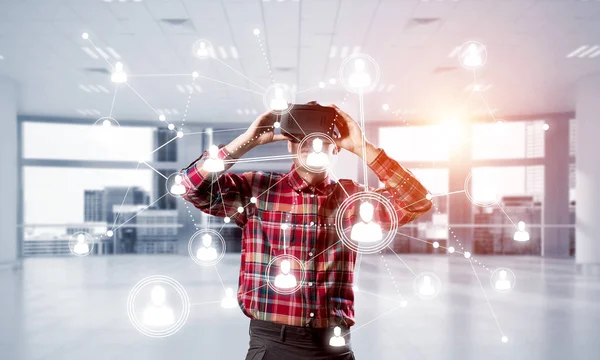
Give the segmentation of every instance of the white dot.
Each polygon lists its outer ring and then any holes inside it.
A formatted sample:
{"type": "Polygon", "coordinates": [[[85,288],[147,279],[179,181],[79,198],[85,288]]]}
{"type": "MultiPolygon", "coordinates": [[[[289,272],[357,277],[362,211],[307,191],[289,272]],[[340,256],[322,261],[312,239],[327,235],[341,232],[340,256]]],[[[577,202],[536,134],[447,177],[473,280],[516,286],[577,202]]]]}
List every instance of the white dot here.
{"type": "Polygon", "coordinates": [[[257,28],[256,27],[253,31],[253,34],[257,36],[260,34],[260,30],[257,28]]]}
{"type": "Polygon", "coordinates": [[[89,38],[89,34],[84,32],[82,35],[82,39],[87,40],[89,38]]]}
{"type": "Polygon", "coordinates": [[[542,125],[542,129],[545,131],[549,130],[549,124],[546,123],[542,125]]]}
{"type": "Polygon", "coordinates": [[[275,122],[274,124],[274,128],[279,128],[280,127],[280,123],[279,122],[275,122]]]}
{"type": "Polygon", "coordinates": [[[390,108],[391,107],[387,104],[383,104],[382,107],[382,108],[384,111],[388,111],[390,108]]]}
{"type": "Polygon", "coordinates": [[[433,247],[437,249],[438,247],[439,249],[439,244],[437,241],[433,243],[433,247]]]}
{"type": "Polygon", "coordinates": [[[404,300],[401,300],[400,302],[400,306],[402,307],[406,307],[408,305],[408,301],[404,300]]]}
{"type": "Polygon", "coordinates": [[[109,237],[113,236],[113,232],[112,230],[108,230],[106,233],[107,236],[109,237]]]}
{"type": "Polygon", "coordinates": [[[330,78],[329,81],[329,83],[333,85],[336,84],[337,80],[334,78],[330,78]]]}
{"type": "Polygon", "coordinates": [[[448,248],[448,252],[450,253],[454,253],[455,249],[453,246],[451,246],[448,248]]]}
{"type": "Polygon", "coordinates": [[[173,125],[175,124],[169,124],[168,127],[169,130],[173,130],[175,126],[173,125]]]}
{"type": "Polygon", "coordinates": [[[164,121],[166,120],[166,116],[162,114],[159,115],[159,119],[160,121],[164,121]]]}
{"type": "Polygon", "coordinates": [[[281,229],[284,230],[288,229],[288,225],[287,223],[283,223],[282,225],[281,223],[281,229]]]}
{"type": "Polygon", "coordinates": [[[192,77],[195,78],[199,77],[199,73],[196,71],[195,70],[192,74],[192,77]]]}
{"type": "Polygon", "coordinates": [[[257,200],[256,197],[251,197],[251,200],[250,198],[251,203],[256,203],[257,200]]]}
{"type": "Polygon", "coordinates": [[[464,252],[464,257],[468,259],[469,258],[471,257],[471,253],[467,251],[464,252]]]}
{"type": "Polygon", "coordinates": [[[238,212],[239,213],[243,213],[244,209],[244,208],[240,206],[240,208],[239,206],[237,210],[238,212]]]}
{"type": "Polygon", "coordinates": [[[325,86],[325,82],[319,82],[319,88],[324,88],[325,86]]]}
{"type": "Polygon", "coordinates": [[[426,197],[427,200],[431,200],[432,199],[432,195],[431,194],[427,194],[426,197]]]}
{"type": "Polygon", "coordinates": [[[355,285],[352,287],[352,288],[354,292],[355,292],[359,291],[359,287],[355,285]]]}
{"type": "Polygon", "coordinates": [[[182,131],[178,131],[177,133],[177,137],[180,138],[181,138],[185,135],[184,134],[182,131]]]}
{"type": "Polygon", "coordinates": [[[508,338],[506,336],[502,336],[501,340],[503,343],[507,343],[508,342],[508,338]]]}
{"type": "Polygon", "coordinates": [[[230,223],[231,220],[230,217],[225,217],[224,220],[225,223],[230,223]]]}

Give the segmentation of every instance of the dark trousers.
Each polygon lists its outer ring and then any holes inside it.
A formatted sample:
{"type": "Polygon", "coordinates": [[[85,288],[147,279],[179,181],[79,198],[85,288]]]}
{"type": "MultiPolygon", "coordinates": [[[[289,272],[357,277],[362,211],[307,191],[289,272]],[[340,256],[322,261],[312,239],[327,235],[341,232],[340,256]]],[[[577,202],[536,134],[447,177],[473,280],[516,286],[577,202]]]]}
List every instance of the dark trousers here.
{"type": "Polygon", "coordinates": [[[350,342],[350,335],[346,335],[350,329],[342,327],[342,335],[345,339],[346,345],[341,347],[333,347],[329,345],[330,338],[333,336],[333,328],[319,329],[315,328],[290,326],[257,320],[251,320],[250,325],[250,337],[249,350],[245,360],[303,360],[307,359],[320,360],[355,360],[354,355],[351,349],[350,342]]]}

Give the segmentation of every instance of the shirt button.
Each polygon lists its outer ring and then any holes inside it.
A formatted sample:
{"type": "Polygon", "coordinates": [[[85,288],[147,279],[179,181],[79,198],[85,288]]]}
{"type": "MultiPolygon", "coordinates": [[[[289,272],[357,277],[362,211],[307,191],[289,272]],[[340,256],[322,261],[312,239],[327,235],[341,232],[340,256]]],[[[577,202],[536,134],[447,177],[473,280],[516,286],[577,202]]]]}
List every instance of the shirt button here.
{"type": "Polygon", "coordinates": [[[313,253],[311,252],[309,252],[309,256],[313,256],[313,253]]]}
{"type": "Polygon", "coordinates": [[[309,317],[314,317],[314,313],[311,312],[309,315],[311,316],[309,317]]]}
{"type": "Polygon", "coordinates": [[[309,286],[313,286],[313,283],[311,282],[308,283],[309,286]]]}

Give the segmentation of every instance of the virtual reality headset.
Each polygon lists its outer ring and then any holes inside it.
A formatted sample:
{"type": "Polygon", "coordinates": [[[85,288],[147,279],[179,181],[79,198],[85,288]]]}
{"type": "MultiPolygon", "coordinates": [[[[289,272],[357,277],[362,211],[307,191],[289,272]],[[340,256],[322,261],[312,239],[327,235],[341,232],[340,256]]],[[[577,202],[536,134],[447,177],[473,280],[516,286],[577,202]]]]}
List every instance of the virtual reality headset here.
{"type": "Polygon", "coordinates": [[[294,104],[288,112],[280,115],[280,123],[281,133],[290,139],[290,141],[297,142],[307,135],[314,133],[323,133],[333,138],[335,133],[334,124],[334,120],[336,116],[336,110],[330,107],[325,107],[318,104],[294,104]]]}

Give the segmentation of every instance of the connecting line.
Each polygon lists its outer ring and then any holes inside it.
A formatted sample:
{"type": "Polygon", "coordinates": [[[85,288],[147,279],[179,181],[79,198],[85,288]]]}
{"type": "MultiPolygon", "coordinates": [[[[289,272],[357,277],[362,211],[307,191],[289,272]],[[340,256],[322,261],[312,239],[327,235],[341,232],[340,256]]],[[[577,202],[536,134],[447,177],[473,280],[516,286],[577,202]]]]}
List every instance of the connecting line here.
{"type": "MultiPolygon", "coordinates": [[[[122,208],[127,197],[128,193],[131,188],[131,185],[130,185],[127,190],[124,196],[122,203],[119,208],[119,211],[118,211],[113,223],[113,224],[110,230],[115,231],[113,230],[120,215],[122,208]]],[[[139,168],[139,163],[138,163],[135,170],[136,173],[139,168]]]]}
{"type": "Polygon", "coordinates": [[[189,73],[185,74],[168,74],[164,73],[166,74],[128,74],[128,77],[177,77],[184,76],[189,77],[193,76],[189,73]]]}
{"type": "Polygon", "coordinates": [[[218,177],[217,175],[217,180],[213,179],[215,178],[215,173],[211,173],[211,185],[210,190],[209,211],[209,215],[207,223],[207,226],[211,226],[210,225],[212,214],[213,195],[213,191],[215,180],[218,184],[218,177]]]}
{"type": "Polygon", "coordinates": [[[408,265],[389,245],[388,247],[394,254],[406,267],[416,278],[417,275],[408,265]]]}
{"type": "Polygon", "coordinates": [[[446,196],[454,194],[461,193],[465,192],[465,190],[458,190],[460,191],[456,191],[442,194],[434,194],[436,195],[432,194],[431,197],[434,198],[432,197],[437,197],[446,196]]]}
{"type": "MultiPolygon", "coordinates": [[[[206,131],[196,132],[186,133],[184,134],[185,136],[203,134],[209,133],[214,133],[227,132],[234,131],[247,130],[248,128],[246,127],[244,128],[240,128],[221,130],[206,131]]],[[[269,128],[272,126],[260,126],[256,128],[269,128]]]]}
{"type": "Polygon", "coordinates": [[[369,189],[368,188],[368,172],[367,168],[366,147],[366,137],[365,133],[366,129],[365,127],[364,110],[364,100],[362,88],[359,91],[360,116],[361,125],[362,129],[362,141],[363,163],[363,179],[366,193],[369,189]]]}
{"type": "Polygon", "coordinates": [[[268,285],[268,283],[266,283],[262,285],[252,289],[246,292],[240,295],[245,295],[259,289],[268,285]]]}
{"type": "Polygon", "coordinates": [[[329,170],[329,174],[333,176],[338,184],[342,189],[348,198],[349,197],[351,196],[349,194],[346,190],[339,182],[339,178],[336,176],[335,175],[331,170],[329,170]]]}
{"type": "Polygon", "coordinates": [[[220,59],[216,57],[211,57],[214,59],[218,61],[227,67],[243,77],[250,82],[258,87],[262,90],[265,91],[266,89],[254,81],[252,80],[242,73],[229,65],[220,59]]]}
{"type": "Polygon", "coordinates": [[[489,306],[490,310],[498,328],[502,336],[504,336],[502,329],[495,313],[488,298],[483,286],[475,269],[471,260],[469,258],[469,262],[471,266],[477,280],[479,284],[488,306],[489,306]]]}
{"type": "Polygon", "coordinates": [[[256,157],[254,158],[243,158],[231,160],[223,160],[224,164],[243,163],[251,162],[264,161],[273,161],[280,160],[293,159],[297,158],[297,155],[277,155],[275,156],[256,157]]]}
{"type": "Polygon", "coordinates": [[[96,50],[102,57],[113,70],[114,68],[114,67],[109,60],[105,55],[104,51],[103,51],[96,46],[90,38],[87,38],[88,41],[96,50]]]}
{"type": "Polygon", "coordinates": [[[482,101],[486,107],[488,111],[488,112],[494,121],[495,123],[496,121],[496,119],[493,113],[485,100],[479,91],[478,90],[478,94],[482,101]]]}
{"type": "Polygon", "coordinates": [[[112,118],[112,115],[115,103],[117,92],[119,87],[119,83],[118,82],[115,86],[114,96],[113,97],[111,106],[109,116],[110,117],[112,118]]]}
{"type": "MultiPolygon", "coordinates": [[[[129,83],[125,82],[125,83],[140,99],[150,107],[152,111],[158,115],[160,115],[158,111],[143,98],[129,83]]],[[[168,124],[170,123],[166,120],[164,121],[168,124]]]]}
{"type": "Polygon", "coordinates": [[[300,142],[301,140],[299,139],[291,133],[286,130],[282,128],[280,128],[280,130],[288,134],[293,137],[296,141],[300,142]]]}
{"type": "Polygon", "coordinates": [[[384,316],[397,310],[401,308],[402,306],[403,305],[398,305],[400,306],[395,307],[390,310],[387,311],[379,316],[360,326],[352,330],[346,334],[341,336],[347,336],[357,331],[363,327],[379,319],[384,316]]]}
{"type": "MultiPolygon", "coordinates": [[[[224,201],[221,201],[223,208],[223,212],[226,216],[227,214],[227,212],[224,201]]],[[[216,182],[218,186],[219,190],[219,192],[223,197],[223,193],[221,189],[220,182],[217,180],[216,182]]],[[[220,228],[219,232],[220,234],[220,230],[221,231],[223,227],[220,228]]],[[[212,204],[211,205],[212,207],[212,204]]],[[[224,224],[223,225],[224,227],[224,224]]]]}
{"type": "Polygon", "coordinates": [[[170,140],[166,142],[162,145],[156,149],[151,152],[150,155],[154,154],[156,152],[162,148],[178,138],[177,136],[175,137],[170,140]]]}
{"type": "Polygon", "coordinates": [[[304,262],[305,264],[312,261],[313,260],[328,250],[342,241],[343,240],[338,240],[338,241],[334,243],[328,247],[327,248],[316,255],[310,258],[304,262]]]}
{"type": "MultiPolygon", "coordinates": [[[[419,241],[424,243],[431,244],[431,242],[424,240],[408,235],[398,232],[397,231],[397,235],[399,235],[415,240],[419,241]]],[[[454,252],[454,253],[461,254],[465,254],[455,249],[454,252]]],[[[448,248],[441,245],[439,245],[439,248],[445,249],[447,250],[448,248]]]]}
{"type": "Polygon", "coordinates": [[[296,124],[306,137],[306,135],[307,135],[305,131],[302,128],[295,118],[291,112],[288,112],[288,113],[292,118],[296,124]]]}
{"type": "Polygon", "coordinates": [[[216,266],[217,265],[213,265],[213,266],[215,269],[219,279],[221,283],[224,290],[226,290],[226,289],[223,282],[219,272],[216,266]]]}
{"type": "Polygon", "coordinates": [[[113,231],[116,231],[134,218],[146,210],[159,201],[167,195],[169,194],[167,193],[166,193],[160,197],[146,207],[140,211],[123,223],[118,226],[118,227],[113,229],[113,231]]]}
{"type": "Polygon", "coordinates": [[[513,225],[518,231],[518,227],[512,220],[500,204],[501,203],[497,203],[498,206],[505,215],[513,225]]]}
{"type": "Polygon", "coordinates": [[[358,253],[357,256],[358,259],[357,260],[355,264],[354,277],[354,285],[358,286],[358,280],[360,268],[362,257],[363,256],[362,253],[358,253]]]}
{"type": "Polygon", "coordinates": [[[203,78],[203,79],[215,82],[232,87],[242,90],[257,94],[263,96],[265,95],[262,93],[257,92],[253,90],[249,89],[239,86],[235,85],[225,82],[215,79],[207,77],[202,75],[198,75],[199,78],[203,78]]]}
{"type": "Polygon", "coordinates": [[[155,171],[155,172],[161,176],[166,180],[168,179],[167,177],[150,165],[146,162],[144,161],[140,162],[146,165],[151,169],[155,171]]]}

